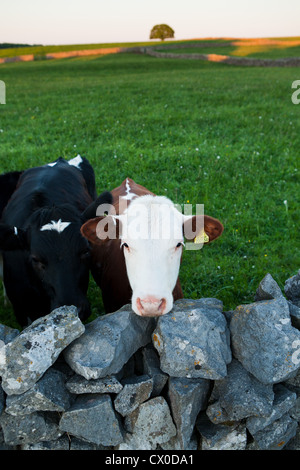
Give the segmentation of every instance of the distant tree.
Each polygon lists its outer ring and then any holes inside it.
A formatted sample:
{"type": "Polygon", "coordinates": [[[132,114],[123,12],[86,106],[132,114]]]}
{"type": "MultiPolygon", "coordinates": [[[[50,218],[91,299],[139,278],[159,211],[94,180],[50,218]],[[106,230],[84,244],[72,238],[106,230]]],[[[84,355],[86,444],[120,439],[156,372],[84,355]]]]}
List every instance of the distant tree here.
{"type": "Polygon", "coordinates": [[[165,24],[158,24],[160,25],[155,25],[152,29],[150,33],[150,39],[160,39],[163,41],[167,38],[174,38],[174,30],[169,26],[165,24]]]}

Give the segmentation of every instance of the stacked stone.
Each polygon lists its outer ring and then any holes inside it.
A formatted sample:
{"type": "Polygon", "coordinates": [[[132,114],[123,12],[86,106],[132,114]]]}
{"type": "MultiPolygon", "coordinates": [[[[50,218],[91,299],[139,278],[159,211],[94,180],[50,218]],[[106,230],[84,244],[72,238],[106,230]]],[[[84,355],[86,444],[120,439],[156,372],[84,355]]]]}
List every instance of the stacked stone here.
{"type": "Polygon", "coordinates": [[[232,312],[223,312],[223,303],[217,299],[207,298],[195,300],[185,299],[176,302],[171,312],[157,319],[138,317],[128,305],[116,312],[98,318],[85,326],[79,321],[76,307],[62,307],[37,320],[21,332],[0,325],[0,449],[49,449],[180,450],[231,450],[299,448],[300,394],[300,272],[285,282],[285,296],[269,273],[260,283],[253,304],[239,306],[232,312]]]}

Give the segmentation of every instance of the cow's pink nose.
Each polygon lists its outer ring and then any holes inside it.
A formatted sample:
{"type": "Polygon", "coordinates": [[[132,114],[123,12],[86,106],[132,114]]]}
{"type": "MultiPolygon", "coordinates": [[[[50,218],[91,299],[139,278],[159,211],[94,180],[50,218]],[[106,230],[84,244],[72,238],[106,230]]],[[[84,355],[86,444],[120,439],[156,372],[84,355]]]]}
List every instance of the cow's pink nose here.
{"type": "Polygon", "coordinates": [[[140,315],[143,316],[162,316],[166,308],[166,298],[158,299],[156,297],[150,296],[145,297],[147,298],[142,299],[138,297],[136,303],[137,308],[140,315]]]}

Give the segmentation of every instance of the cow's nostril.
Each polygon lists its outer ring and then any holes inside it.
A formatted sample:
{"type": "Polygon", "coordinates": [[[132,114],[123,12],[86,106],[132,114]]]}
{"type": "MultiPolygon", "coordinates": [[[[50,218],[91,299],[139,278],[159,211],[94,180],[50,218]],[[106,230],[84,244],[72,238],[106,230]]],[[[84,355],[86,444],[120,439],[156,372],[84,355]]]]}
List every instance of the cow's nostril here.
{"type": "Polygon", "coordinates": [[[165,298],[159,299],[156,298],[151,296],[152,297],[147,297],[143,299],[142,299],[138,297],[136,301],[136,306],[138,311],[140,315],[145,316],[159,316],[163,314],[166,308],[166,306],[167,302],[165,298]]]}
{"type": "Polygon", "coordinates": [[[167,299],[163,298],[160,303],[159,308],[158,310],[161,311],[162,314],[166,308],[166,300],[167,299]]]}
{"type": "Polygon", "coordinates": [[[139,312],[142,312],[143,308],[141,301],[142,300],[138,297],[136,301],[136,305],[139,312]]]}

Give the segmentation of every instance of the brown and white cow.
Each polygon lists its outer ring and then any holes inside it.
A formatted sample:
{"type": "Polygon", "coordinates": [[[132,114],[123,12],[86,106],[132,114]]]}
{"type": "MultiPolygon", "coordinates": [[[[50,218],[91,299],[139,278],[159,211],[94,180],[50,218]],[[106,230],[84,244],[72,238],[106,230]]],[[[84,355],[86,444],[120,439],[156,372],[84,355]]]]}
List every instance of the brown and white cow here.
{"type": "Polygon", "coordinates": [[[140,316],[160,316],[170,311],[173,306],[173,301],[183,297],[182,291],[178,277],[184,240],[193,240],[197,234],[196,226],[205,233],[205,242],[209,242],[220,236],[223,230],[223,226],[218,220],[208,216],[185,216],[176,208],[172,201],[163,196],[157,196],[144,187],[135,183],[131,178],[126,178],[120,186],[111,191],[113,198],[113,205],[107,216],[101,215],[86,222],[81,229],[81,233],[91,242],[92,252],[92,274],[97,284],[101,288],[104,306],[107,313],[115,311],[124,305],[131,302],[133,311],[140,316]]]}

